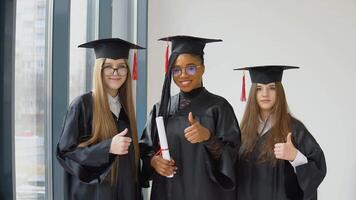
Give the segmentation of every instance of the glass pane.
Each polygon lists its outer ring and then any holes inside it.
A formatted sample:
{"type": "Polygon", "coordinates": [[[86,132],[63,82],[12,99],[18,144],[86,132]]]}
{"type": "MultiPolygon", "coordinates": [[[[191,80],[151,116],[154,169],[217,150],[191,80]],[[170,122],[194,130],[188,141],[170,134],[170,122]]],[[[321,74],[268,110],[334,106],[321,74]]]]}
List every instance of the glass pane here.
{"type": "Polygon", "coordinates": [[[76,1],[71,1],[70,22],[70,66],[69,99],[71,102],[74,98],[88,90],[90,90],[91,70],[94,63],[93,60],[94,54],[92,49],[88,49],[78,48],[78,45],[94,39],[95,35],[95,2],[94,0],[74,0],[76,1]]]}
{"type": "Polygon", "coordinates": [[[46,194],[45,167],[45,137],[46,91],[46,87],[45,62],[46,58],[45,54],[46,42],[46,23],[47,9],[46,0],[17,0],[16,25],[15,84],[15,150],[16,182],[16,199],[24,199],[28,200],[37,199],[45,199],[46,194]]]}

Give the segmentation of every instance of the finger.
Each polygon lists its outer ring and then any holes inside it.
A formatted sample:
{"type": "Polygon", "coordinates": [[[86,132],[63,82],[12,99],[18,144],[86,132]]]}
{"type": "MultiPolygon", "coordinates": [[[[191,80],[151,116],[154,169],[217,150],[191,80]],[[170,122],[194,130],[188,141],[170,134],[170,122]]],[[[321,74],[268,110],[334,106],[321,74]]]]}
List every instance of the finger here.
{"type": "Polygon", "coordinates": [[[194,134],[190,137],[189,138],[188,140],[192,143],[198,143],[196,142],[200,141],[200,135],[198,134],[194,134]]]}
{"type": "Polygon", "coordinates": [[[196,133],[192,131],[189,132],[185,133],[185,135],[184,135],[186,139],[190,138],[196,133]]]}
{"type": "Polygon", "coordinates": [[[175,164],[171,163],[171,161],[167,160],[166,160],[160,157],[157,161],[158,161],[158,164],[165,166],[171,166],[175,164]]]}
{"type": "Polygon", "coordinates": [[[184,129],[184,133],[190,132],[191,131],[195,129],[196,127],[193,125],[190,126],[184,129]]]}
{"type": "Polygon", "coordinates": [[[129,137],[121,137],[120,140],[121,141],[129,143],[133,142],[131,141],[133,140],[129,137]]]}
{"type": "Polygon", "coordinates": [[[193,116],[192,112],[189,112],[188,116],[188,120],[191,125],[194,125],[192,124],[196,123],[196,121],[193,116]]]}
{"type": "Polygon", "coordinates": [[[128,133],[128,129],[126,127],[123,131],[118,134],[118,135],[123,136],[124,136],[128,133]]]}
{"type": "Polygon", "coordinates": [[[288,144],[292,143],[292,139],[291,136],[292,136],[291,132],[289,132],[286,139],[286,143],[290,143],[288,144]]]}
{"type": "Polygon", "coordinates": [[[275,146],[275,148],[280,148],[284,146],[284,143],[276,143],[275,146]]]}

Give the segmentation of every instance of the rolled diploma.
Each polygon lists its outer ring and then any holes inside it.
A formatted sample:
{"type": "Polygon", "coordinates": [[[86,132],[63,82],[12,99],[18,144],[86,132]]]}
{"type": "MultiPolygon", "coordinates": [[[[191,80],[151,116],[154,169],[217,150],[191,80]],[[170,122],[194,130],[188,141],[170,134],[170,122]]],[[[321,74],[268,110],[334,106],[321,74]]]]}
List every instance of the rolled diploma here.
{"type": "MultiPolygon", "coordinates": [[[[170,161],[171,159],[168,147],[168,144],[166,134],[163,117],[162,116],[158,116],[157,118],[156,116],[156,122],[158,133],[161,150],[163,159],[168,160],[170,161]]],[[[173,177],[173,173],[172,175],[166,177],[168,178],[172,178],[173,177]]]]}

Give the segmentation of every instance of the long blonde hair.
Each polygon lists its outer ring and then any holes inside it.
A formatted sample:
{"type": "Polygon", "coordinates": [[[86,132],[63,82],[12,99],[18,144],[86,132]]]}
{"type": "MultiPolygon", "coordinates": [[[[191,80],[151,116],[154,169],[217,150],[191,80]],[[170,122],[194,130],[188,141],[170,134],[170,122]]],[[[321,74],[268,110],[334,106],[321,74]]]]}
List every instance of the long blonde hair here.
{"type": "MultiPolygon", "coordinates": [[[[93,74],[93,108],[92,131],[92,135],[90,139],[80,144],[79,146],[83,147],[98,143],[99,142],[111,138],[117,134],[117,130],[116,123],[111,113],[108,101],[106,87],[104,84],[102,73],[102,67],[105,62],[105,58],[96,59],[93,74]]],[[[139,149],[138,140],[137,129],[134,106],[133,103],[132,88],[132,84],[130,70],[128,72],[126,80],[123,84],[119,89],[119,97],[122,107],[128,116],[130,125],[130,129],[131,135],[133,142],[135,154],[135,175],[137,181],[137,173],[139,158],[139,149]]],[[[113,167],[111,170],[110,180],[112,184],[116,182],[116,178],[118,173],[116,167],[113,167]]],[[[128,67],[127,60],[125,61],[125,62],[128,67]]],[[[115,164],[118,160],[116,157],[115,164]]]]}
{"type": "MultiPolygon", "coordinates": [[[[266,143],[262,146],[259,157],[259,161],[263,162],[268,161],[275,165],[276,161],[274,153],[274,147],[275,143],[284,142],[287,135],[290,130],[291,122],[291,117],[288,110],[288,106],[283,86],[280,82],[276,82],[276,100],[275,104],[272,109],[271,114],[271,118],[273,125],[268,136],[266,143]]],[[[259,137],[258,132],[260,109],[256,98],[257,90],[257,84],[253,83],[251,87],[245,112],[241,123],[242,141],[242,145],[240,151],[243,157],[251,153],[254,149],[257,141],[259,137]]]]}

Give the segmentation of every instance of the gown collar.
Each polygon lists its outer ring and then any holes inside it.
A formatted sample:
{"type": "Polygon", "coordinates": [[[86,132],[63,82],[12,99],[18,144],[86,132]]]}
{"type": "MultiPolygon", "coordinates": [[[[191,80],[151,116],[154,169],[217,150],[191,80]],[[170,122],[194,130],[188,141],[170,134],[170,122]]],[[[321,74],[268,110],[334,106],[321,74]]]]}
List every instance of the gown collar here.
{"type": "Polygon", "coordinates": [[[185,99],[192,99],[198,96],[205,88],[204,87],[200,87],[198,88],[191,90],[193,91],[187,92],[180,91],[179,96],[185,99]]]}

